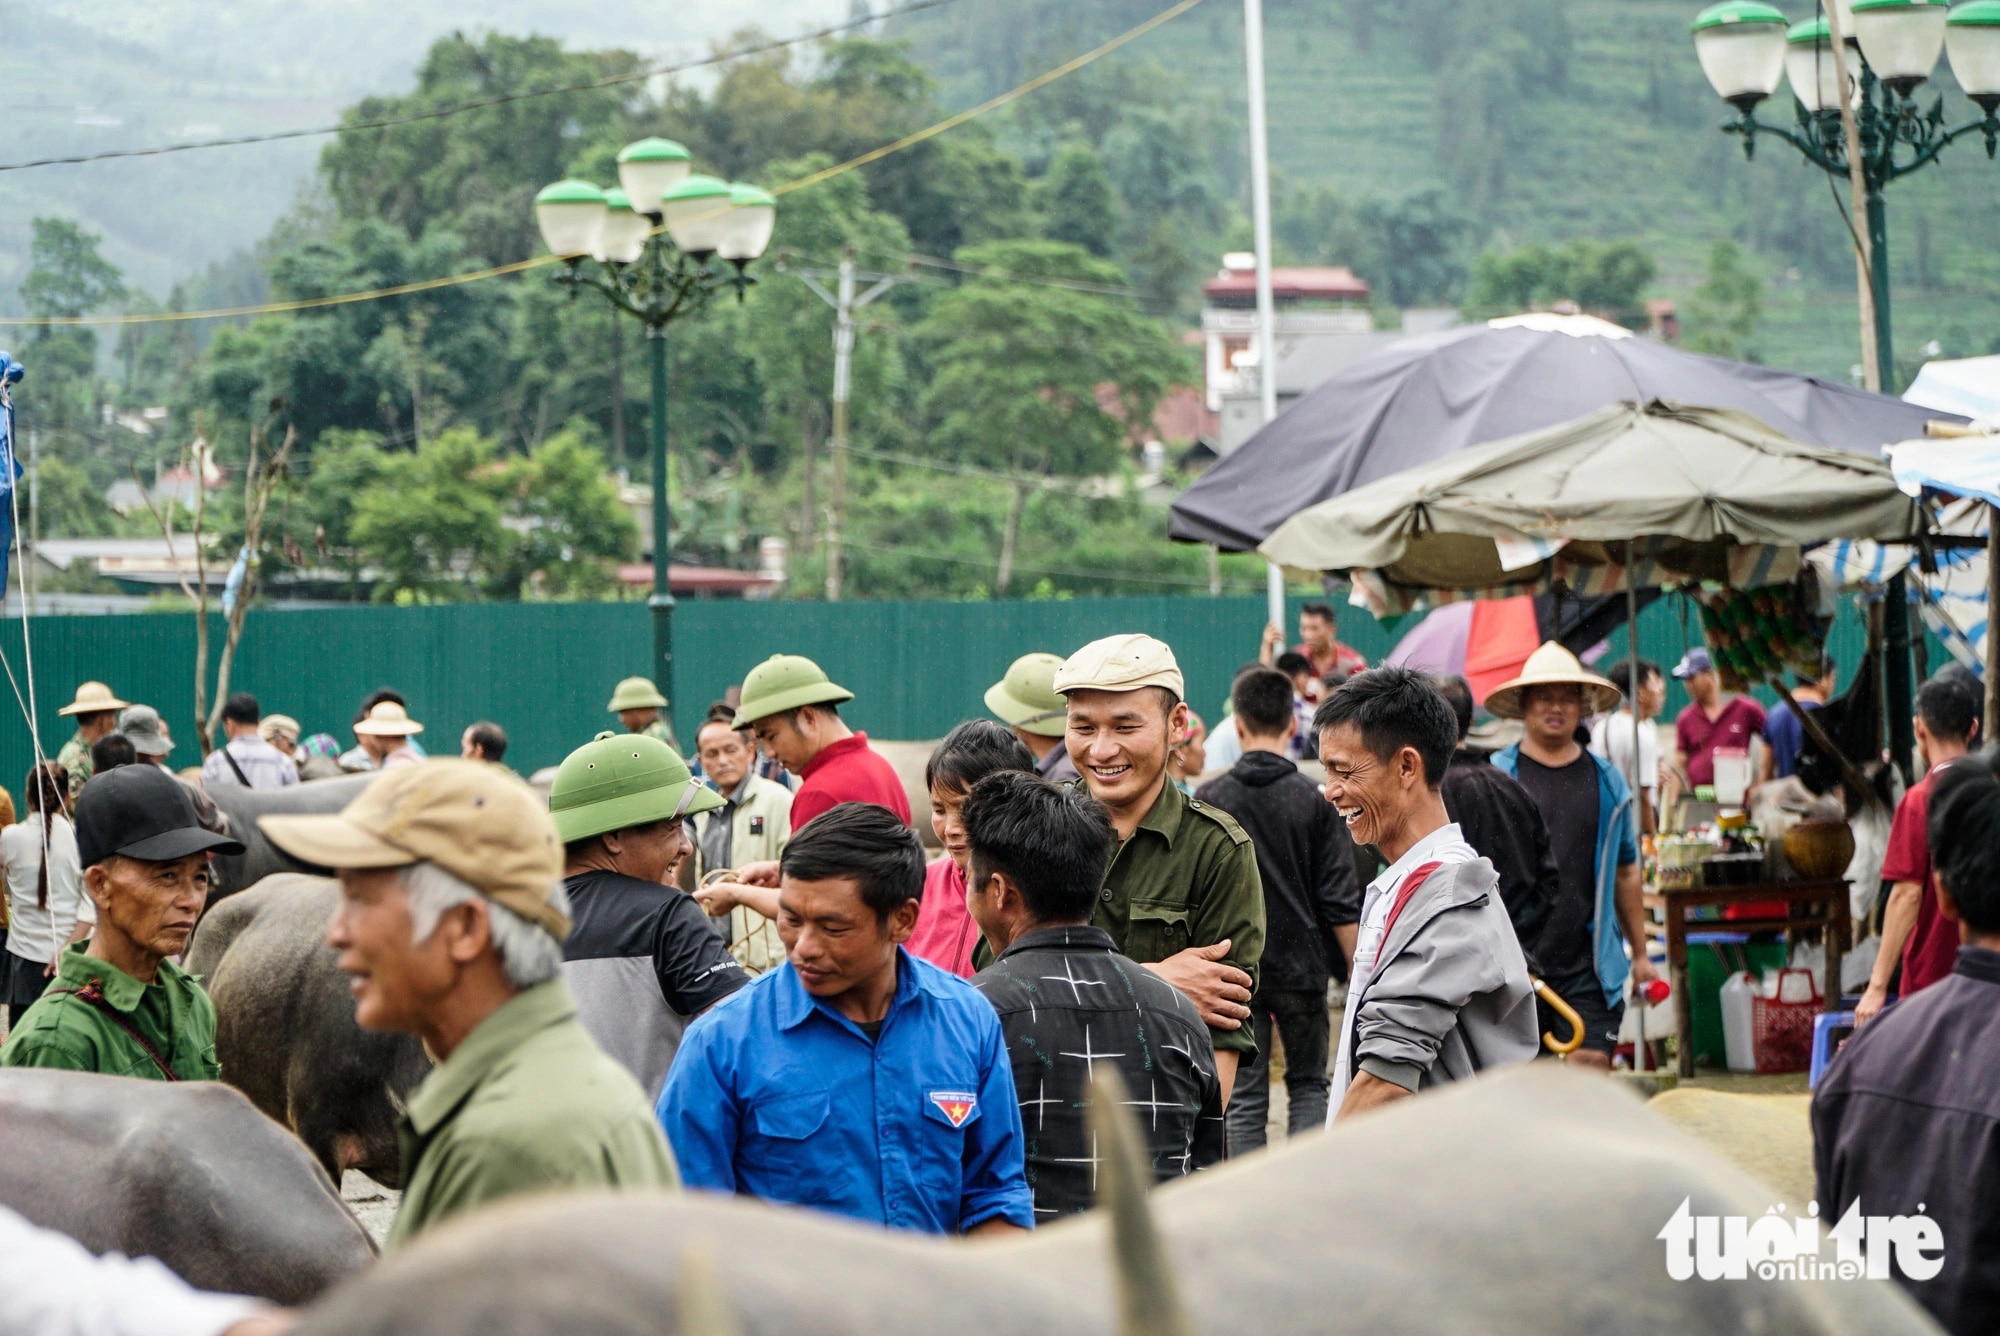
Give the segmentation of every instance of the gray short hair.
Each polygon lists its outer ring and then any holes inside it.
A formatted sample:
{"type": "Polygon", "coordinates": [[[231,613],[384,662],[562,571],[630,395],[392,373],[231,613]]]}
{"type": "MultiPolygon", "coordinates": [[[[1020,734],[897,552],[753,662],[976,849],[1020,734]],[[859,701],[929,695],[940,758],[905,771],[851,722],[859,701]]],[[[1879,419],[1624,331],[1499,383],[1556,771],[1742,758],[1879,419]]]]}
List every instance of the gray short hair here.
{"type": "MultiPolygon", "coordinates": [[[[557,977],[563,959],[562,946],[545,928],[486,898],[464,880],[432,862],[420,862],[403,869],[402,881],[410,902],[413,945],[429,940],[445,911],[463,902],[481,901],[487,914],[493,945],[509,980],[516,988],[528,988],[557,977]]],[[[552,888],[551,906],[567,917],[570,903],[560,883],[552,888]]]]}

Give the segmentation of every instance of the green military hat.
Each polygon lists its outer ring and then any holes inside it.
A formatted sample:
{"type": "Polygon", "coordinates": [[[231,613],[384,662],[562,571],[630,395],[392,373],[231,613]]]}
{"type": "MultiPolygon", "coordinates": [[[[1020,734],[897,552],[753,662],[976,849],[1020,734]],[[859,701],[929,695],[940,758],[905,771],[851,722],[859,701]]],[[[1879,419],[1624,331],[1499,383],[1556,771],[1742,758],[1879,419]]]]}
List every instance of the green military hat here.
{"type": "Polygon", "coordinates": [[[744,681],[733,727],[741,729],[760,719],[807,705],[842,702],[854,699],[854,693],[832,682],[815,662],[802,656],[779,654],[752,668],[744,681]]]}
{"type": "Polygon", "coordinates": [[[1066,731],[1066,699],[1052,688],[1054,675],[1065,661],[1060,655],[1038,652],[1021,656],[1011,664],[1002,680],[989,688],[984,695],[985,706],[999,719],[1028,733],[1048,737],[1062,737],[1066,731]]]}
{"type": "Polygon", "coordinates": [[[725,804],[722,796],[693,777],[684,760],[668,745],[644,734],[617,734],[607,731],[571,753],[558,768],[550,793],[550,810],[560,839],[566,844],[600,834],[717,809],[725,804]]]}
{"type": "Polygon", "coordinates": [[[628,710],[647,708],[667,708],[668,702],[652,681],[642,676],[632,676],[619,681],[606,708],[609,712],[618,713],[628,710]]]}

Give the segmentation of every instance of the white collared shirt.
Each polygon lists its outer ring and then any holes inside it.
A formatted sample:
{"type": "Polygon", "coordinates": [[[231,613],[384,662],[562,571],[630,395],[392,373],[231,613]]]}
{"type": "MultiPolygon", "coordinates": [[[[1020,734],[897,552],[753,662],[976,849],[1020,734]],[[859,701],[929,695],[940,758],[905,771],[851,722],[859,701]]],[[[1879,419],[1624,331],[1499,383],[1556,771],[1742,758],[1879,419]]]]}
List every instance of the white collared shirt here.
{"type": "Polygon", "coordinates": [[[231,1326],[268,1308],[263,1300],[197,1291],[153,1257],[129,1258],[115,1252],[96,1257],[70,1236],[35,1225],[9,1208],[0,1207],[0,1330],[15,1336],[217,1336],[231,1326]]]}
{"type": "Polygon", "coordinates": [[[1410,874],[1425,863],[1434,862],[1448,866],[1474,861],[1481,856],[1464,839],[1459,825],[1449,822],[1417,841],[1393,864],[1367,885],[1341,1023],[1327,1124],[1332,1123],[1351,1078],[1351,1050],[1354,1014],[1371,980],[1386,933],[1388,915],[1397,889],[1410,874]]]}

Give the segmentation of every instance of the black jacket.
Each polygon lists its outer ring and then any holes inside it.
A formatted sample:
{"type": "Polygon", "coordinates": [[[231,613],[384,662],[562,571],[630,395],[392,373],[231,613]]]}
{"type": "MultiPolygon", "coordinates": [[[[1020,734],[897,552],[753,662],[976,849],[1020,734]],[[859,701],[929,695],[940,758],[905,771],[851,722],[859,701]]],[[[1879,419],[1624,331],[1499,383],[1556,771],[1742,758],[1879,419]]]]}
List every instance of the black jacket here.
{"type": "Polygon", "coordinates": [[[1119,1071],[1148,1142],[1156,1181],[1183,1176],[1224,1159],[1225,1127],[1211,1039],[1193,1004],[1155,974],[1117,952],[1108,933],[1085,924],[1026,932],[972,981],[999,1014],[1022,1116],[1025,1169],[1038,1221],[1089,1210],[1097,1204],[1099,1158],[1086,1113],[1094,1064],[1101,1061],[1119,1071]]]}
{"type": "Polygon", "coordinates": [[[1929,1281],[1913,1282],[1892,1267],[1895,1278],[1953,1336],[1989,1336],[2000,1329],[2000,1078],[2000,952],[1962,945],[1952,974],[1895,1005],[1848,1040],[1823,1076],[1811,1105],[1819,1219],[1831,1229],[1857,1199],[1867,1217],[1927,1214],[1942,1231],[1942,1270],[1929,1281]]]}
{"type": "Polygon", "coordinates": [[[1351,840],[1345,825],[1314,784],[1287,758],[1270,752],[1249,751],[1227,773],[1207,782],[1197,792],[1197,798],[1230,814],[1251,837],[1263,886],[1267,932],[1260,972],[1261,989],[1324,991],[1330,975],[1346,978],[1345,961],[1332,929],[1359,921],[1362,901],[1351,840]]]}
{"type": "Polygon", "coordinates": [[[1532,972],[1540,972],[1532,956],[1539,935],[1546,923],[1557,895],[1559,875],[1546,825],[1534,798],[1513,777],[1489,763],[1485,753],[1456,751],[1440,788],[1449,817],[1459,825],[1466,842],[1495,865],[1500,893],[1532,972]]]}

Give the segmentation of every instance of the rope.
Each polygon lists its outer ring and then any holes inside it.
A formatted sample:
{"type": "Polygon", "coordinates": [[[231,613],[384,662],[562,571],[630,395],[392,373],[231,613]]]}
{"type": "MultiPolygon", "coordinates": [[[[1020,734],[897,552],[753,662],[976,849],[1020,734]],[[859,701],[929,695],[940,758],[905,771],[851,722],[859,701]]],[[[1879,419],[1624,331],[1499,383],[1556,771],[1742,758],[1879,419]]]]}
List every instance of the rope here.
{"type": "MultiPolygon", "coordinates": [[[[362,291],[248,306],[188,312],[131,313],[66,317],[0,317],[0,327],[127,325],[173,323],[195,320],[248,317],[327,308],[465,285],[561,262],[566,258],[550,254],[450,276],[362,291]]],[[[772,188],[773,196],[783,196],[858,169],[926,141],[1021,98],[1087,66],[1201,4],[1204,0],[1179,0],[1173,6],[1087,52],[981,104],[853,158],[772,188]]],[[[664,230],[664,224],[651,230],[653,236],[664,230]]]]}

